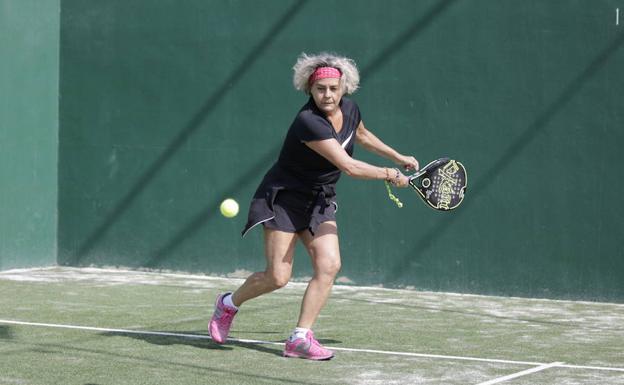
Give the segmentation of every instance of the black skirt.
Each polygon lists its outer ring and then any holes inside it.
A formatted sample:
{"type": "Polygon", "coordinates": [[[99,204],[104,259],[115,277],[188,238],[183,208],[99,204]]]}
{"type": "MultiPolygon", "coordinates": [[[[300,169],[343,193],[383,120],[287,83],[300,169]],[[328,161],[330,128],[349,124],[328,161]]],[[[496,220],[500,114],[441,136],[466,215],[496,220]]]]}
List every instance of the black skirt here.
{"type": "Polygon", "coordinates": [[[337,204],[335,200],[335,190],[333,184],[316,189],[302,190],[283,187],[269,187],[263,190],[259,189],[252,200],[249,210],[247,223],[242,232],[243,237],[251,229],[262,223],[267,228],[293,233],[297,233],[308,229],[313,236],[320,223],[336,220],[335,215],[337,208],[337,204]]]}

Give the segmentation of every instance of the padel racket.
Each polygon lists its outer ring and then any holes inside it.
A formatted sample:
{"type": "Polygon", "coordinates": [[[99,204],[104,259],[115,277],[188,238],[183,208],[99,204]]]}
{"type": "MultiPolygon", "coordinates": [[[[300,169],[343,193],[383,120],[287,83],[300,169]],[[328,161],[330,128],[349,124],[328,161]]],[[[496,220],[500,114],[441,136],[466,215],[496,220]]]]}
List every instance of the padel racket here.
{"type": "Polygon", "coordinates": [[[446,211],[454,209],[460,205],[463,200],[467,185],[467,175],[465,167],[460,162],[447,158],[440,158],[431,162],[414,174],[408,177],[410,185],[427,204],[432,208],[437,210],[446,211]]]}

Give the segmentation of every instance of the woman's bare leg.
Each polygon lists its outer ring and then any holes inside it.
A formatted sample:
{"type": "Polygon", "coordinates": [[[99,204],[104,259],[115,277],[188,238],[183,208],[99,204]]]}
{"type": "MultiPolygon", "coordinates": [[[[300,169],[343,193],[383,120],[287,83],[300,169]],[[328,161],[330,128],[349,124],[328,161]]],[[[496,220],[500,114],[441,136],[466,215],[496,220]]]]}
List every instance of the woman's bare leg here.
{"type": "Polygon", "coordinates": [[[330,294],[335,278],[339,271],[341,266],[337,228],[336,222],[332,221],[322,223],[318,228],[314,236],[308,231],[301,232],[299,235],[311,258],[314,274],[308,285],[302,301],[300,314],[297,326],[303,328],[311,329],[330,294]]]}
{"type": "Polygon", "coordinates": [[[232,298],[234,305],[239,306],[246,301],[285,286],[288,282],[291,276],[293,259],[296,242],[298,235],[294,233],[290,233],[272,229],[264,228],[266,267],[265,271],[254,273],[248,277],[244,283],[233,293],[232,298]]]}

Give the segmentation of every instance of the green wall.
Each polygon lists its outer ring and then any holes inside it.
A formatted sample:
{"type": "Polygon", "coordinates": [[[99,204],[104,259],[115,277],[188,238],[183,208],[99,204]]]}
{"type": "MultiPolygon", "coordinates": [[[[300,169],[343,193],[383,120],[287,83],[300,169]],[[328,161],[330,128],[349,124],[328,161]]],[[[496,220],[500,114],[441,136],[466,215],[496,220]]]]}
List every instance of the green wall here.
{"type": "Polygon", "coordinates": [[[21,267],[52,265],[56,263],[57,211],[57,181],[59,62],[59,47],[60,5],[58,0],[0,0],[0,270],[21,267]]]}
{"type": "MultiPolygon", "coordinates": [[[[263,268],[261,231],[240,239],[245,213],[229,221],[218,214],[217,205],[225,196],[237,199],[245,211],[255,187],[274,159],[290,122],[305,98],[291,87],[292,66],[298,53],[325,50],[343,53],[358,61],[363,79],[361,90],[353,97],[360,105],[366,126],[400,151],[413,153],[423,163],[445,154],[462,160],[470,172],[466,203],[454,213],[431,212],[407,190],[398,192],[406,207],[398,209],[388,200],[382,183],[344,178],[339,185],[339,221],[344,277],[357,284],[379,284],[458,292],[624,301],[624,241],[621,236],[624,210],[618,203],[624,187],[616,167],[623,139],[624,28],[615,24],[617,1],[383,1],[364,0],[324,1],[229,1],[102,1],[66,0],[62,2],[61,37],[59,212],[59,263],[69,265],[114,265],[198,271],[220,275],[263,268]]],[[[307,258],[300,248],[295,262],[297,276],[310,275],[307,258]]],[[[358,149],[356,157],[382,165],[388,164],[358,149]]]]}

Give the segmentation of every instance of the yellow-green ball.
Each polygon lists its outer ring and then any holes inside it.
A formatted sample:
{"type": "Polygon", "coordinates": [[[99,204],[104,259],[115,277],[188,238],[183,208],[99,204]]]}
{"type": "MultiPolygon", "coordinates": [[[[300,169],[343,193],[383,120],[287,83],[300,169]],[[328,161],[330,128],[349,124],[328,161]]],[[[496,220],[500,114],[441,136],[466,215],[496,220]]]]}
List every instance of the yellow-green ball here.
{"type": "Polygon", "coordinates": [[[220,210],[222,215],[228,218],[231,218],[237,215],[239,210],[239,206],[238,203],[233,199],[229,198],[223,201],[220,206],[220,210]]]}

